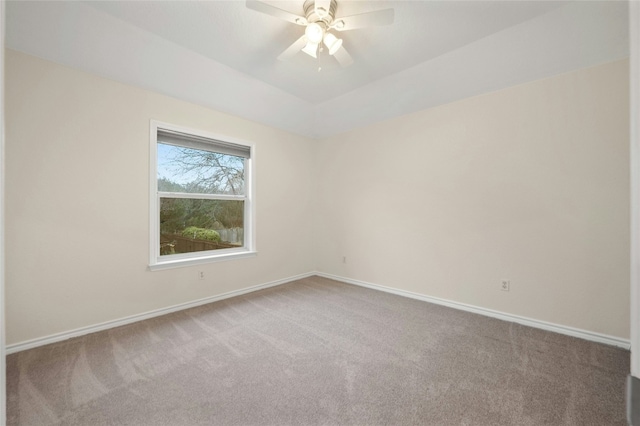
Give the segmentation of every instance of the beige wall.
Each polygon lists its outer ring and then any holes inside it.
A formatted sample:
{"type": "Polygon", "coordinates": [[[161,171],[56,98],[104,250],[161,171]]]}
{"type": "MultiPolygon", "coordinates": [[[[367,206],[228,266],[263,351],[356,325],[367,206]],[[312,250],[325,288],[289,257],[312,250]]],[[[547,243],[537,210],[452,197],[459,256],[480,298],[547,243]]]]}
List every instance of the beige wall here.
{"type": "Polygon", "coordinates": [[[6,64],[6,160],[6,255],[7,343],[11,344],[95,324],[313,271],[310,228],[311,140],[171,98],[77,71],[7,49],[6,64]],[[149,253],[149,123],[152,119],[256,142],[257,257],[199,266],[152,272],[147,270],[149,253]],[[201,282],[197,277],[197,270],[204,270],[207,278],[201,282]]]}
{"type": "Polygon", "coordinates": [[[317,191],[316,264],[319,271],[345,277],[622,338],[629,338],[629,158],[628,61],[624,60],[542,80],[412,114],[321,141],[315,146],[317,191]],[[500,279],[511,279],[511,292],[500,291],[500,279]]]}
{"type": "Polygon", "coordinates": [[[327,273],[623,338],[629,338],[629,248],[628,61],[622,61],[583,70],[438,107],[316,142],[185,102],[101,78],[8,50],[6,60],[7,163],[6,168],[6,286],[7,344],[13,344],[317,270],[327,273]],[[256,142],[257,228],[258,257],[155,272],[148,272],[148,154],[150,118],[256,142]],[[499,280],[511,279],[511,292],[499,291],[499,280]],[[205,270],[206,280],[197,280],[197,270],[205,270]]]}

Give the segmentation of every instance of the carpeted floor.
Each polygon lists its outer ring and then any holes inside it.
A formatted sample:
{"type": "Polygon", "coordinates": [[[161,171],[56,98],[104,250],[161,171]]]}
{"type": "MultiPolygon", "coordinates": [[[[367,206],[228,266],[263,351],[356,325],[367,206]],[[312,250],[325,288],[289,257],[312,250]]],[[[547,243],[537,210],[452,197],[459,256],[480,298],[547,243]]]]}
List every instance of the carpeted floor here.
{"type": "Polygon", "coordinates": [[[316,277],[310,278],[224,301],[10,355],[7,360],[8,425],[302,425],[306,424],[409,425],[626,425],[624,410],[624,381],[630,367],[628,351],[316,277]]]}

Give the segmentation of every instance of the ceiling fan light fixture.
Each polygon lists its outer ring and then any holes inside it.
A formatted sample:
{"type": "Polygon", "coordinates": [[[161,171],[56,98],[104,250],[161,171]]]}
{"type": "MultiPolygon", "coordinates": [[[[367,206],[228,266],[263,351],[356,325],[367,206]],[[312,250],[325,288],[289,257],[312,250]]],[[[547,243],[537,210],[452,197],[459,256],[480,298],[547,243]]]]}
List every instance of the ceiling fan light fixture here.
{"type": "Polygon", "coordinates": [[[317,55],[318,43],[314,43],[311,41],[309,39],[306,45],[302,50],[305,53],[313,57],[313,58],[317,58],[317,55]]]}
{"type": "Polygon", "coordinates": [[[334,35],[330,33],[326,33],[323,38],[323,42],[328,49],[329,55],[333,55],[339,50],[342,45],[343,41],[342,39],[339,39],[334,35]]]}
{"type": "Polygon", "coordinates": [[[324,30],[320,24],[316,23],[308,24],[305,30],[305,34],[308,41],[312,43],[319,44],[323,39],[324,34],[324,30]]]}

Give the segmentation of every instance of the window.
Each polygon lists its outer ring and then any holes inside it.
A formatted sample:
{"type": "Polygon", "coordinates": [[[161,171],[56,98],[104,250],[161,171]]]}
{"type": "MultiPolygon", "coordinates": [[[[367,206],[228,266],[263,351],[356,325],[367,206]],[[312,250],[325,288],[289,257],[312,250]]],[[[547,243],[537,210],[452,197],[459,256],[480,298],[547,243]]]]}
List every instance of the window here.
{"type": "Polygon", "coordinates": [[[253,235],[252,183],[253,145],[243,142],[152,121],[151,126],[151,255],[150,266],[151,270],[246,256],[255,254],[253,235]]]}

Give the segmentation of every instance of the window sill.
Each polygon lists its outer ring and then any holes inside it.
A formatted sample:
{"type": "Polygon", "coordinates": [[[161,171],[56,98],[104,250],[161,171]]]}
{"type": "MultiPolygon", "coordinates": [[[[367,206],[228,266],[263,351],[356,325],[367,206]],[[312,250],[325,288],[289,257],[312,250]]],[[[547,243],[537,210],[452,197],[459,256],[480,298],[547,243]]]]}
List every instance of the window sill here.
{"type": "Polygon", "coordinates": [[[257,251],[243,251],[241,252],[237,252],[213,255],[194,258],[173,259],[171,260],[161,261],[149,265],[149,269],[153,271],[198,265],[244,258],[253,257],[257,256],[257,251]]]}

